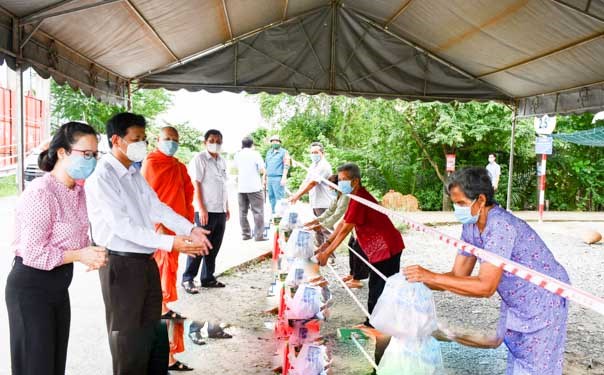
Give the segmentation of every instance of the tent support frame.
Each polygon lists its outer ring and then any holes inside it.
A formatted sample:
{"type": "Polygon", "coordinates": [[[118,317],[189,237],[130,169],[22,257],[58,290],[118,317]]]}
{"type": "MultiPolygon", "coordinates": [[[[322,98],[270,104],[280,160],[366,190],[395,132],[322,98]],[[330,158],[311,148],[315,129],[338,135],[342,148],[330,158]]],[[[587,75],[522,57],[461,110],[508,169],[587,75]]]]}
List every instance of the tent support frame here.
{"type": "Polygon", "coordinates": [[[488,76],[503,72],[522,66],[532,63],[536,61],[556,55],[572,49],[589,43],[604,37],[604,33],[599,33],[586,38],[566,45],[536,56],[518,62],[499,69],[494,70],[477,76],[477,78],[481,79],[488,76]]]}
{"type": "Polygon", "coordinates": [[[499,92],[512,99],[513,95],[492,84],[477,77],[469,73],[455,65],[439,57],[430,51],[403,37],[385,28],[381,25],[352,8],[348,7],[358,18],[393,37],[394,38],[402,42],[435,60],[440,63],[446,66],[465,77],[469,79],[478,81],[487,86],[499,92]]]}
{"type": "Polygon", "coordinates": [[[589,3],[585,10],[582,9],[572,5],[566,3],[560,0],[549,0],[554,3],[577,12],[594,20],[604,23],[604,18],[595,15],[588,12],[590,4],[589,3]]]}
{"type": "Polygon", "coordinates": [[[240,41],[254,36],[266,30],[283,25],[284,24],[298,20],[327,8],[327,6],[324,5],[288,19],[279,21],[263,26],[251,31],[235,37],[231,40],[221,43],[192,54],[177,61],[158,68],[149,72],[141,74],[133,78],[133,80],[138,80],[147,76],[167,71],[195,60],[203,57],[208,54],[213,53],[228,47],[240,41]]]}
{"type": "Polygon", "coordinates": [[[50,10],[55,9],[59,6],[71,3],[72,1],[63,2],[58,4],[50,9],[48,8],[34,13],[26,16],[19,20],[20,25],[24,25],[34,23],[40,20],[51,18],[82,11],[118,2],[125,1],[123,0],[103,0],[97,2],[81,6],[52,13],[48,13],[50,10]]]}
{"type": "Polygon", "coordinates": [[[511,132],[510,147],[508,179],[507,187],[506,206],[507,211],[511,211],[512,199],[512,182],[514,162],[515,140],[515,136],[517,120],[518,116],[517,115],[518,105],[515,101],[512,109],[513,109],[511,132]]]}
{"type": "Polygon", "coordinates": [[[171,57],[175,61],[179,61],[179,59],[173,51],[155,29],[141,13],[134,5],[130,0],[123,0],[127,6],[131,11],[140,21],[145,27],[153,36],[157,40],[160,45],[171,57]]]}
{"type": "Polygon", "coordinates": [[[405,2],[394,15],[390,17],[386,23],[382,26],[386,29],[388,29],[392,23],[404,13],[411,4],[413,0],[406,0],[405,2]]]}

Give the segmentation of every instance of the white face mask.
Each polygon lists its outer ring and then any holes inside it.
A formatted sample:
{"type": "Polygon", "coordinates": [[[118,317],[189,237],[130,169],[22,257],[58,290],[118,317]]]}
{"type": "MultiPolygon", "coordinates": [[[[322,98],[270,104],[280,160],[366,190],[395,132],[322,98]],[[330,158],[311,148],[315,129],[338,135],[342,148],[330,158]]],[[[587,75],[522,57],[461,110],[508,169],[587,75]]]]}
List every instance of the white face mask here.
{"type": "Polygon", "coordinates": [[[126,155],[130,161],[135,162],[139,162],[143,161],[147,154],[147,143],[144,141],[138,141],[140,142],[129,143],[127,149],[126,155]]]}
{"type": "Polygon", "coordinates": [[[219,154],[221,151],[221,145],[216,143],[207,143],[206,146],[207,151],[214,154],[219,154]]]}

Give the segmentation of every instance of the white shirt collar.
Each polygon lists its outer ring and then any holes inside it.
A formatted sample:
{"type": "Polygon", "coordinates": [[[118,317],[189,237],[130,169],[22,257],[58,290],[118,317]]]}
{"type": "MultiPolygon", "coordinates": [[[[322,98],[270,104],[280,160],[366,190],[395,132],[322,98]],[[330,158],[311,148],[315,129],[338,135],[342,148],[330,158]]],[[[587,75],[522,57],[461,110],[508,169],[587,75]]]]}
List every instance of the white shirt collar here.
{"type": "Polygon", "coordinates": [[[119,178],[121,178],[127,174],[133,175],[132,174],[136,173],[136,168],[131,164],[129,168],[126,168],[111,152],[106,158],[107,162],[112,166],[117,173],[119,178]]]}

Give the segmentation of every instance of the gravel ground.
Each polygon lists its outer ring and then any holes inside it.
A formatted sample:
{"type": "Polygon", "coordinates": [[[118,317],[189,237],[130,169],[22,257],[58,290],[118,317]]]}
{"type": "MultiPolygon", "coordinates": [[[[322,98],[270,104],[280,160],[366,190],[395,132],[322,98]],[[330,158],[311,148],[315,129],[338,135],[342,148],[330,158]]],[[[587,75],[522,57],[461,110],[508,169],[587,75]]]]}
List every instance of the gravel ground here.
{"type": "MultiPolygon", "coordinates": [[[[264,323],[274,321],[274,317],[263,312],[273,303],[266,298],[266,291],[271,279],[270,262],[264,262],[222,278],[230,287],[223,290],[204,291],[201,296],[185,296],[176,307],[188,316],[200,319],[210,318],[234,324],[231,332],[236,336],[231,340],[213,340],[205,347],[193,347],[187,342],[189,352],[179,355],[181,359],[196,369],[194,373],[257,374],[270,373],[272,355],[275,348],[271,332],[264,323]],[[188,299],[202,298],[206,311],[188,311],[187,306],[197,305],[188,299]]],[[[591,224],[581,223],[547,223],[533,225],[552,248],[557,259],[567,268],[573,284],[600,296],[604,296],[604,244],[584,245],[576,234],[591,224]]],[[[571,303],[565,359],[565,374],[604,374],[604,317],[571,303]]],[[[336,336],[337,328],[354,326],[363,320],[364,316],[328,270],[323,270],[330,282],[335,301],[329,320],[324,323],[322,330],[333,357],[333,374],[369,374],[372,368],[352,343],[339,341],[336,336]]],[[[459,297],[450,293],[434,293],[439,319],[467,331],[494,332],[498,320],[499,298],[477,299],[459,297]]],[[[504,374],[506,365],[506,350],[504,346],[494,350],[473,349],[453,343],[442,343],[441,347],[447,374],[504,374]]],[[[419,264],[436,271],[448,271],[456,254],[436,241],[418,232],[410,232],[404,235],[407,247],[402,258],[402,265],[419,264]]],[[[335,268],[341,276],[347,273],[347,254],[339,254],[335,268]]],[[[457,235],[461,232],[459,224],[439,227],[445,233],[457,235]]],[[[365,304],[367,288],[354,291],[361,301],[365,304]]],[[[367,341],[366,348],[372,354],[373,343],[367,341]]]]}

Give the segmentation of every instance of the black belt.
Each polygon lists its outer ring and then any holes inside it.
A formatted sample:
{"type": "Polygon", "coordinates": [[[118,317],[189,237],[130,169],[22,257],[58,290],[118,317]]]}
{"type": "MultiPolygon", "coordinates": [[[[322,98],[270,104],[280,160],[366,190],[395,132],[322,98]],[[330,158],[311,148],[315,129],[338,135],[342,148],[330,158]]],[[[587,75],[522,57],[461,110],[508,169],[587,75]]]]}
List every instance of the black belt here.
{"type": "Polygon", "coordinates": [[[110,250],[108,248],[107,252],[109,255],[127,257],[142,259],[151,259],[153,256],[153,254],[134,253],[132,252],[125,252],[110,250]]]}

